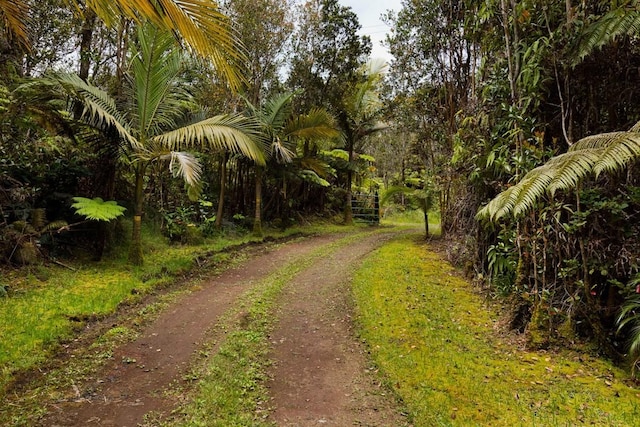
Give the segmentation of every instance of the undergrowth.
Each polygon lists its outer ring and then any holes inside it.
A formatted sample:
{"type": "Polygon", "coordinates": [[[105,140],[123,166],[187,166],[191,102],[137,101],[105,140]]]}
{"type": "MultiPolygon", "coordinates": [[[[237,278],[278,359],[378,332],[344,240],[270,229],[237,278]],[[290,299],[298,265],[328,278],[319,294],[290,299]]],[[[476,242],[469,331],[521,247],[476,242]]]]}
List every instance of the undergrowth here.
{"type": "Polygon", "coordinates": [[[355,277],[354,288],[362,337],[368,344],[375,362],[409,410],[415,426],[572,426],[576,425],[625,426],[637,425],[640,414],[640,392],[626,384],[629,375],[606,361],[567,351],[557,353],[525,351],[497,332],[497,319],[481,302],[481,298],[437,255],[415,241],[415,235],[413,239],[405,238],[386,245],[368,258],[355,277]]]}

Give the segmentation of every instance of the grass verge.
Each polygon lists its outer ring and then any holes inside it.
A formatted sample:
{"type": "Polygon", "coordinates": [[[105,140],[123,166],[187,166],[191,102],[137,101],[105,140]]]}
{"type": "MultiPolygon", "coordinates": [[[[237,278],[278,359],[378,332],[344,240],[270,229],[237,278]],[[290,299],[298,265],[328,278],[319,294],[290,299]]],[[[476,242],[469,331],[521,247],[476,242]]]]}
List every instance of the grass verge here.
{"type": "Polygon", "coordinates": [[[627,374],[606,361],[581,354],[565,351],[559,353],[524,351],[497,334],[495,315],[481,303],[481,299],[439,256],[416,242],[422,237],[414,236],[395,241],[374,252],[357,272],[354,281],[354,291],[362,337],[368,344],[375,362],[408,409],[415,426],[572,426],[576,425],[633,426],[640,417],[640,391],[626,385],[627,374]]]}

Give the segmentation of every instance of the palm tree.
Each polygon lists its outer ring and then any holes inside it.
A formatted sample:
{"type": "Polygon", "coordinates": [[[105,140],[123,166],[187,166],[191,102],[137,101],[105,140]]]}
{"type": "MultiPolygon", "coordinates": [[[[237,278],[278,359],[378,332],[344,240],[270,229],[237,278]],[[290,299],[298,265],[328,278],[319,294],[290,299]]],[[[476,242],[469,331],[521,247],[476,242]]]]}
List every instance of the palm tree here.
{"type": "Polygon", "coordinates": [[[353,220],[351,205],[354,155],[362,146],[367,136],[388,128],[378,120],[382,105],[379,95],[378,88],[386,68],[386,63],[379,61],[373,61],[368,63],[362,74],[363,80],[353,88],[353,90],[345,95],[339,117],[340,125],[343,129],[345,146],[348,156],[349,168],[347,172],[347,191],[345,205],[344,220],[345,224],[351,224],[353,220]]]}
{"type": "Polygon", "coordinates": [[[143,260],[140,235],[144,196],[143,185],[148,166],[155,161],[167,161],[174,176],[181,176],[189,186],[196,186],[200,178],[200,164],[192,154],[180,150],[190,147],[207,146],[241,153],[260,164],[264,164],[264,156],[259,141],[258,127],[255,122],[241,115],[222,115],[209,118],[198,122],[180,126],[181,121],[185,115],[185,106],[191,102],[189,96],[176,82],[181,69],[181,53],[170,33],[146,25],[139,28],[137,44],[134,48],[130,67],[131,75],[128,81],[128,104],[120,105],[104,91],[85,82],[74,74],[61,74],[53,76],[51,80],[79,103],[83,111],[80,120],[91,127],[103,132],[117,135],[121,148],[135,171],[134,196],[134,217],[130,258],[132,263],[141,264],[143,260]]]}
{"type": "Polygon", "coordinates": [[[572,145],[566,153],[554,157],[545,164],[532,170],[523,177],[521,181],[499,194],[478,212],[477,217],[496,221],[510,214],[516,217],[524,213],[533,207],[540,198],[546,194],[553,196],[556,191],[575,188],[584,177],[593,174],[597,177],[604,172],[612,172],[622,168],[640,157],[640,121],[628,131],[606,133],[594,135],[584,138],[572,145]]]}
{"type": "MultiPolygon", "coordinates": [[[[314,109],[307,114],[293,115],[293,99],[296,92],[288,92],[279,95],[275,95],[266,102],[261,109],[246,100],[250,114],[261,124],[261,131],[267,144],[266,153],[267,160],[277,164],[291,163],[295,156],[296,141],[300,139],[308,140],[336,138],[339,134],[334,119],[325,109],[314,109]]],[[[256,176],[255,214],[253,228],[253,234],[262,235],[262,182],[264,171],[264,166],[256,165],[256,176]]]]}

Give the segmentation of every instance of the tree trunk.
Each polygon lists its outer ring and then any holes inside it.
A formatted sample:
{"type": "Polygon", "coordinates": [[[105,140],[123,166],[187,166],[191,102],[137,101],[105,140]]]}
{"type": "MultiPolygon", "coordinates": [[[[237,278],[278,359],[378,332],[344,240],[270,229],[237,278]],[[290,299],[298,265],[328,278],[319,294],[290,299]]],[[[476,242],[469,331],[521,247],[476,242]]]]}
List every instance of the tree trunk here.
{"type": "Polygon", "coordinates": [[[227,152],[225,151],[222,158],[220,162],[220,166],[219,170],[220,176],[220,188],[218,206],[216,216],[215,225],[216,229],[222,229],[222,224],[224,208],[224,204],[225,192],[227,177],[227,152]]]}
{"type": "Polygon", "coordinates": [[[424,214],[425,230],[425,239],[429,239],[430,237],[429,223],[429,219],[427,210],[426,210],[422,213],[424,214]]]}
{"type": "Polygon", "coordinates": [[[262,201],[262,185],[263,167],[256,165],[255,178],[255,213],[253,227],[253,235],[258,237],[262,237],[263,235],[261,219],[262,201]]]}
{"type": "Polygon", "coordinates": [[[352,188],[353,173],[352,169],[353,157],[353,144],[350,144],[348,155],[348,162],[349,168],[347,174],[347,184],[345,200],[344,217],[344,224],[349,225],[353,224],[352,199],[352,188]]]}
{"type": "Polygon", "coordinates": [[[89,74],[91,59],[91,51],[93,35],[97,16],[92,10],[87,8],[84,12],[84,20],[80,36],[80,58],[79,77],[86,81],[87,81],[89,74]]]}
{"type": "Polygon", "coordinates": [[[145,165],[141,163],[136,166],[135,177],[134,211],[131,246],[130,244],[129,261],[134,265],[142,265],[144,261],[142,249],[141,234],[141,222],[143,210],[144,187],[143,189],[145,165]]]}

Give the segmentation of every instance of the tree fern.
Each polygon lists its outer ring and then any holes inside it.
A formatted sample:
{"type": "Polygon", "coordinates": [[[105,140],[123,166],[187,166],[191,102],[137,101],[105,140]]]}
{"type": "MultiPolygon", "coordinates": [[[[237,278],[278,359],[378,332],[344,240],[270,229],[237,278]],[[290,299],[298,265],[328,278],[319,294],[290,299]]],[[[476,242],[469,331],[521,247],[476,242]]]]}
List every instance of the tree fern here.
{"type": "Polygon", "coordinates": [[[580,42],[578,46],[577,57],[581,59],[588,55],[596,49],[600,48],[611,42],[620,36],[640,34],[640,8],[636,5],[623,5],[612,10],[587,27],[581,36],[580,42]]]}
{"type": "Polygon", "coordinates": [[[80,197],[73,197],[75,203],[71,205],[76,211],[76,213],[90,220],[105,221],[109,221],[123,215],[126,208],[119,205],[114,201],[105,201],[99,197],[91,199],[80,197]]]}
{"type": "Polygon", "coordinates": [[[571,146],[568,152],[554,157],[545,164],[532,170],[523,177],[521,181],[499,194],[478,212],[477,218],[496,221],[508,215],[519,216],[533,207],[542,196],[546,195],[553,196],[555,192],[576,187],[578,183],[588,175],[598,175],[604,172],[611,172],[621,169],[640,156],[640,122],[629,131],[606,133],[586,137],[571,146]]]}

